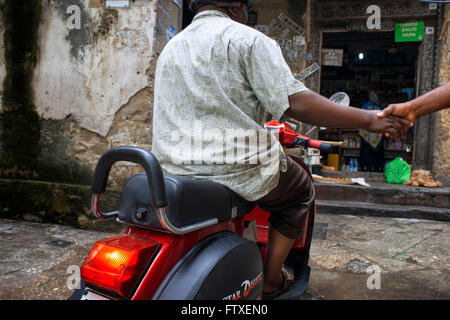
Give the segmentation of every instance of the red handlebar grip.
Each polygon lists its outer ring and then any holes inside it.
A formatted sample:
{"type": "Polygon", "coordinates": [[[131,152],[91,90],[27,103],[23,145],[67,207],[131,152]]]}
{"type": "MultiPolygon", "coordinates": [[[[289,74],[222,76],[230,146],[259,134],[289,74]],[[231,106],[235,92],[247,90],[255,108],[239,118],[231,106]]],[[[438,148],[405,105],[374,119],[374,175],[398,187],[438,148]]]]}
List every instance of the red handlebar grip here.
{"type": "Polygon", "coordinates": [[[332,150],[333,149],[333,145],[315,140],[312,139],[308,141],[308,146],[312,148],[318,149],[323,152],[330,153],[332,150]]]}
{"type": "Polygon", "coordinates": [[[320,149],[321,143],[322,142],[312,139],[308,141],[308,147],[318,149],[320,149]]]}

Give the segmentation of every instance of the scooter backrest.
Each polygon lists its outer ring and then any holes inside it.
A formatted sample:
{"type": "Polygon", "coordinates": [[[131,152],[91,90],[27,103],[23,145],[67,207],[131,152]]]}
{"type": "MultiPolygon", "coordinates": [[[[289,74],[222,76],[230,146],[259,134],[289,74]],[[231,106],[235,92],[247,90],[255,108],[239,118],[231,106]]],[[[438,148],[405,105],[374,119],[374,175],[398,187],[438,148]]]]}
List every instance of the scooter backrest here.
{"type": "Polygon", "coordinates": [[[162,208],[167,206],[167,199],[163,172],[159,163],[155,156],[148,151],[140,148],[124,146],[111,149],[102,155],[98,162],[95,170],[93,183],[91,189],[93,194],[101,194],[105,192],[108,178],[111,168],[116,162],[123,161],[131,162],[141,165],[144,169],[146,173],[148,181],[150,201],[150,205],[155,208],[162,208]]]}

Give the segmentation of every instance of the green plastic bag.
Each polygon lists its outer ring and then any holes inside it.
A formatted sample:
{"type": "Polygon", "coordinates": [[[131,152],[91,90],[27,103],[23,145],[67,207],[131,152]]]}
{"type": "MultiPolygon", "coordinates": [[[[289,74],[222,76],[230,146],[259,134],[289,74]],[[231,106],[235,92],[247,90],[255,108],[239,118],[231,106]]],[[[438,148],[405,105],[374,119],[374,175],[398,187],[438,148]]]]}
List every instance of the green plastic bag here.
{"type": "Polygon", "coordinates": [[[385,171],[385,175],[387,183],[392,184],[401,184],[409,180],[411,175],[411,170],[407,162],[400,157],[397,157],[397,158],[390,162],[386,167],[385,171]]]}

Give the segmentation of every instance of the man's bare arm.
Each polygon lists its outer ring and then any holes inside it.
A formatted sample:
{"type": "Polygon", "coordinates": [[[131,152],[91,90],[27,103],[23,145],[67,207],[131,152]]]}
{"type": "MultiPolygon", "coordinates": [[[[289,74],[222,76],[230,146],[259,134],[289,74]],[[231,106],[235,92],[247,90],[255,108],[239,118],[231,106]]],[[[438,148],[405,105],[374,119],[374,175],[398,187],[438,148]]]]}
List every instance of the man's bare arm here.
{"type": "Polygon", "coordinates": [[[377,118],[377,111],[369,111],[340,105],[329,100],[322,96],[311,91],[304,91],[290,96],[289,99],[290,107],[286,112],[287,115],[302,122],[314,125],[339,128],[338,127],[367,129],[368,131],[389,134],[396,140],[402,140],[406,138],[405,132],[410,126],[410,121],[396,117],[390,117],[382,119],[377,118]]]}
{"type": "Polygon", "coordinates": [[[415,99],[408,102],[389,105],[386,109],[379,113],[378,117],[383,118],[391,114],[405,118],[413,122],[418,118],[424,115],[432,113],[450,107],[450,80],[447,83],[415,99]]]}

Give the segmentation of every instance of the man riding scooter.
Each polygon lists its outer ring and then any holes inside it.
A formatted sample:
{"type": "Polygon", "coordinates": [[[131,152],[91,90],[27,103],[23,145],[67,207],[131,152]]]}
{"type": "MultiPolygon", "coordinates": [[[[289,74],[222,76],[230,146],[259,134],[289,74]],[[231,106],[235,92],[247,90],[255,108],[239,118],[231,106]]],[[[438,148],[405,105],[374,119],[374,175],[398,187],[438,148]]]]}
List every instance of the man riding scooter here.
{"type": "Polygon", "coordinates": [[[264,261],[263,299],[274,299],[287,290],[293,278],[282,266],[295,240],[302,234],[305,217],[313,201],[315,193],[311,179],[302,167],[285,155],[279,142],[273,137],[268,137],[269,143],[259,143],[249,148],[242,139],[231,139],[232,144],[215,145],[215,155],[229,154],[230,148],[234,150],[246,150],[243,161],[230,160],[226,157],[213,157],[211,153],[202,152],[211,142],[211,136],[202,136],[197,124],[201,123],[201,129],[212,129],[220,136],[234,130],[261,130],[266,112],[271,114],[276,121],[288,116],[309,124],[330,127],[361,128],[373,132],[388,134],[396,140],[404,139],[406,130],[410,127],[409,121],[393,116],[381,119],[376,118],[378,113],[339,105],[309,90],[299,81],[294,78],[276,42],[263,34],[247,26],[248,10],[253,4],[254,0],[191,0],[190,9],[197,13],[192,23],[168,43],[160,55],[156,66],[152,152],[167,173],[214,181],[227,187],[248,201],[254,201],[261,209],[271,212],[269,238],[264,261]],[[276,169],[270,172],[264,171],[264,163],[253,159],[261,159],[272,154],[271,162],[276,162],[276,169]],[[195,145],[192,152],[191,144],[193,138],[195,145]],[[192,139],[180,139],[180,135],[192,139]],[[179,133],[175,138],[173,132],[179,133]]]}

